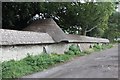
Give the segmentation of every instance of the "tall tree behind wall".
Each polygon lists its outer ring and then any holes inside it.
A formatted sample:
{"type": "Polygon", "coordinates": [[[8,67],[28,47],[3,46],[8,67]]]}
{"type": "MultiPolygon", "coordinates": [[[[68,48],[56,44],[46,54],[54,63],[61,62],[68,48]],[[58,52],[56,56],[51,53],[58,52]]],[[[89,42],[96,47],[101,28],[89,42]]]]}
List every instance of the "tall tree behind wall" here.
{"type": "Polygon", "coordinates": [[[25,3],[19,2],[10,2],[12,3],[8,2],[3,2],[2,5],[2,13],[3,13],[2,17],[3,21],[2,19],[3,27],[3,28],[12,29],[21,29],[29,24],[26,23],[36,14],[40,12],[39,11],[40,5],[37,3],[31,3],[27,2],[29,3],[23,2],[25,3]]]}
{"type": "Polygon", "coordinates": [[[71,2],[67,3],[3,3],[3,22],[3,28],[14,29],[21,29],[25,27],[31,23],[28,23],[35,14],[39,14],[42,13],[45,18],[53,17],[54,18],[58,18],[58,20],[56,20],[60,27],[65,31],[69,33],[76,34],[88,35],[91,31],[92,34],[92,31],[99,27],[99,28],[104,30],[105,29],[107,28],[107,22],[109,17],[112,13],[114,9],[114,4],[110,2],[104,2],[106,3],[98,2],[100,3],[94,2],[96,3],[92,2],[81,3],[79,2],[71,2]]]}
{"type": "Polygon", "coordinates": [[[105,30],[105,32],[103,36],[104,37],[105,37],[111,40],[112,41],[115,39],[120,38],[120,12],[116,12],[112,15],[111,16],[109,20],[108,25],[109,28],[105,30]]]}

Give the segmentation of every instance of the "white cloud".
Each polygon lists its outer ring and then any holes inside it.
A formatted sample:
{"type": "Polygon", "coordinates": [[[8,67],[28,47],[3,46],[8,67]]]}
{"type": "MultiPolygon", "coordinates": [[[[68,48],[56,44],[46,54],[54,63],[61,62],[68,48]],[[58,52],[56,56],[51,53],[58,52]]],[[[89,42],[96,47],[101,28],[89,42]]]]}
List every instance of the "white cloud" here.
{"type": "Polygon", "coordinates": [[[118,10],[120,13],[120,3],[118,6],[118,10]]]}
{"type": "Polygon", "coordinates": [[[39,16],[40,15],[36,14],[35,17],[38,18],[39,16]]]}

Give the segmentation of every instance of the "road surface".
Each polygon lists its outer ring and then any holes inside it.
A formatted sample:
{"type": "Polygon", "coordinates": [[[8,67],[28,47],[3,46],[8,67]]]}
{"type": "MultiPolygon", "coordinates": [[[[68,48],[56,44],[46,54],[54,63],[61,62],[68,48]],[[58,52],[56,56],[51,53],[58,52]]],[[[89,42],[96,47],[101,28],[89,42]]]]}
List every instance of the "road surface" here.
{"type": "Polygon", "coordinates": [[[55,67],[42,72],[40,72],[26,76],[22,77],[25,78],[118,78],[118,46],[114,46],[116,47],[99,52],[96,52],[86,56],[80,57],[69,62],[55,67]]]}

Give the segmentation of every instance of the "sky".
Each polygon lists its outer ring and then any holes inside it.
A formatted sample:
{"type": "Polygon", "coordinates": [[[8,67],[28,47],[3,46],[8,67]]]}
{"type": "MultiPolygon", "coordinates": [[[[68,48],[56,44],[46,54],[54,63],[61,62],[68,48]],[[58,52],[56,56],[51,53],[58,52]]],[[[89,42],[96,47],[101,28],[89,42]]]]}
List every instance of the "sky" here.
{"type": "Polygon", "coordinates": [[[120,13],[120,3],[118,6],[118,10],[120,13]]]}
{"type": "MultiPolygon", "coordinates": [[[[34,19],[40,18],[41,16],[40,17],[37,13],[34,17],[34,19]]],[[[115,10],[119,12],[120,12],[120,4],[119,4],[117,9],[115,10]]],[[[85,3],[84,0],[81,0],[81,3],[85,3]]]]}
{"type": "Polygon", "coordinates": [[[120,4],[119,4],[117,9],[115,10],[119,12],[120,12],[120,4]]]}

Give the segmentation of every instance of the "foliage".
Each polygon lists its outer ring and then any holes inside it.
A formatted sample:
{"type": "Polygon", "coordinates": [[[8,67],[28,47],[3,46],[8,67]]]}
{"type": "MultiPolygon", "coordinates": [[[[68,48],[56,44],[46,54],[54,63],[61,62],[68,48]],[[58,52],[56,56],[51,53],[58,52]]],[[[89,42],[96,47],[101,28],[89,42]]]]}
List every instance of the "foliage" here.
{"type": "MultiPolygon", "coordinates": [[[[89,2],[83,3],[77,2],[73,2],[63,3],[65,2],[59,3],[61,2],[53,3],[52,2],[38,3],[34,2],[30,3],[8,3],[6,2],[2,4],[3,6],[3,28],[16,29],[21,29],[25,27],[30,24],[32,20],[36,13],[37,14],[43,18],[50,18],[50,17],[54,18],[61,28],[66,32],[76,34],[81,34],[86,35],[86,33],[88,33],[97,28],[99,28],[104,31],[107,27],[107,22],[110,15],[111,15],[115,8],[114,3],[110,2],[89,2]]],[[[95,32],[94,34],[96,34],[95,32]]]]}
{"type": "Polygon", "coordinates": [[[110,16],[108,24],[108,30],[107,28],[103,36],[104,37],[108,38],[110,41],[114,41],[114,39],[120,38],[120,12],[115,12],[114,14],[110,16]]]}
{"type": "Polygon", "coordinates": [[[118,40],[118,43],[120,43],[120,40],[118,40]]]}
{"type": "Polygon", "coordinates": [[[111,44],[95,44],[93,47],[94,52],[95,51],[99,51],[107,49],[113,47],[113,45],[111,44]]]}
{"type": "Polygon", "coordinates": [[[73,55],[77,55],[81,53],[79,47],[76,45],[72,45],[68,48],[70,49],[66,52],[64,53],[66,54],[73,55]]]}
{"type": "Polygon", "coordinates": [[[35,3],[20,3],[17,2],[13,3],[2,3],[2,9],[3,7],[2,11],[3,15],[2,14],[3,21],[2,19],[3,27],[3,28],[14,29],[20,29],[26,26],[27,26],[27,22],[35,15],[36,12],[37,14],[37,10],[34,8],[38,5],[35,3]]]}
{"type": "Polygon", "coordinates": [[[47,54],[43,54],[41,55],[34,56],[30,55],[27,55],[29,56],[23,59],[24,60],[16,61],[12,60],[7,62],[3,62],[2,65],[2,77],[5,78],[17,78],[22,76],[28,74],[39,71],[46,69],[50,66],[55,64],[58,63],[63,62],[71,58],[72,57],[68,55],[50,54],[51,55],[47,54]]]}
{"type": "Polygon", "coordinates": [[[74,55],[75,53],[71,50],[69,50],[65,52],[65,54],[74,55]]]}
{"type": "Polygon", "coordinates": [[[99,50],[103,49],[102,48],[102,45],[96,44],[92,47],[99,50]]]}
{"type": "Polygon", "coordinates": [[[91,48],[83,52],[85,56],[86,55],[87,55],[95,51],[93,50],[95,49],[91,48]]]}
{"type": "Polygon", "coordinates": [[[120,40],[116,40],[118,41],[113,41],[116,43],[120,43],[120,40]]]}
{"type": "Polygon", "coordinates": [[[106,44],[108,45],[95,45],[92,51],[92,48],[86,51],[82,52],[80,52],[80,49],[79,51],[78,46],[72,45],[69,47],[69,51],[65,52],[65,54],[56,54],[54,53],[50,54],[46,54],[44,53],[40,55],[33,56],[28,54],[29,55],[25,58],[19,61],[12,60],[10,61],[2,62],[2,78],[18,78],[25,75],[30,74],[34,72],[42,71],[43,70],[49,68],[49,67],[54,65],[58,63],[64,62],[72,58],[73,57],[78,56],[82,56],[87,55],[94,51],[98,51],[102,49],[103,50],[109,48],[113,47],[112,46],[111,44],[106,44]]]}

